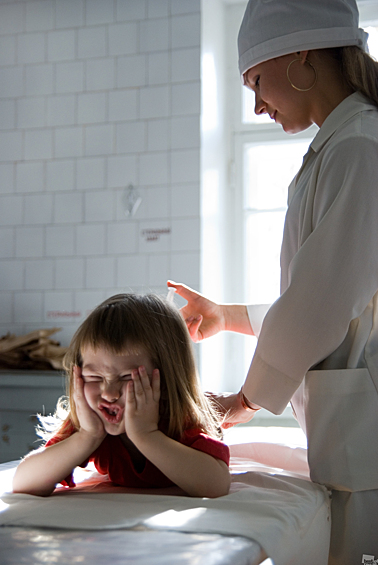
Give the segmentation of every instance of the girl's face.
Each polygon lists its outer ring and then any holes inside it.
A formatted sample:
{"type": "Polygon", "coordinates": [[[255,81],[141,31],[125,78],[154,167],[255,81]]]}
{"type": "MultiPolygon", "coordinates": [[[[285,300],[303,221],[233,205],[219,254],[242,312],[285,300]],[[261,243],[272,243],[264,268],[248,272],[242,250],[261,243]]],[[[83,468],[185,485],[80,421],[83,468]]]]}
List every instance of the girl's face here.
{"type": "MultiPolygon", "coordinates": [[[[294,53],[289,55],[280,57],[266,61],[253,67],[247,71],[246,78],[246,84],[250,89],[254,91],[256,99],[255,106],[255,111],[256,115],[267,113],[277,123],[281,125],[285,132],[290,133],[297,133],[306,129],[311,126],[313,122],[310,117],[309,96],[304,96],[306,93],[296,91],[291,85],[287,77],[287,68],[291,61],[297,57],[294,53]]],[[[298,76],[297,83],[298,85],[303,78],[298,73],[303,72],[299,61],[292,65],[291,72],[293,83],[298,76]]]]}
{"type": "Polygon", "coordinates": [[[87,346],[82,352],[82,376],[84,383],[84,395],[91,409],[101,418],[106,432],[112,435],[119,435],[125,433],[124,415],[127,383],[131,380],[131,372],[141,366],[145,367],[150,378],[154,367],[147,353],[141,347],[137,352],[121,354],[116,354],[103,347],[99,347],[95,350],[87,346]]]}

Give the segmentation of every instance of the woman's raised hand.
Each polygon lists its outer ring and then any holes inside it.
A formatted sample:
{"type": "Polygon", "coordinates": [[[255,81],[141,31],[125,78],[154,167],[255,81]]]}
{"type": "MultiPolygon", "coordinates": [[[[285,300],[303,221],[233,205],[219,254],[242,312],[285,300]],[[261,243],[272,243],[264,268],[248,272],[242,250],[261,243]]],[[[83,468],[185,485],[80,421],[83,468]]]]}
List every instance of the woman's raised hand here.
{"type": "Polygon", "coordinates": [[[194,342],[198,342],[204,339],[212,336],[225,329],[225,320],[222,306],[211,301],[187,286],[183,284],[176,283],[172,281],[167,282],[168,287],[175,288],[178,295],[187,300],[187,305],[181,308],[181,313],[186,323],[191,337],[194,342]]]}
{"type": "Polygon", "coordinates": [[[98,415],[91,409],[85,397],[84,390],[84,382],[81,375],[81,369],[78,365],[73,368],[74,384],[74,395],[73,395],[75,403],[76,411],[80,426],[80,430],[85,432],[96,438],[105,437],[106,433],[102,422],[98,415]]]}
{"type": "Polygon", "coordinates": [[[150,379],[145,367],[141,366],[136,370],[132,370],[132,380],[128,383],[126,391],[125,420],[125,427],[128,438],[137,446],[139,440],[158,430],[160,390],[160,374],[158,369],[154,369],[150,379]]]}

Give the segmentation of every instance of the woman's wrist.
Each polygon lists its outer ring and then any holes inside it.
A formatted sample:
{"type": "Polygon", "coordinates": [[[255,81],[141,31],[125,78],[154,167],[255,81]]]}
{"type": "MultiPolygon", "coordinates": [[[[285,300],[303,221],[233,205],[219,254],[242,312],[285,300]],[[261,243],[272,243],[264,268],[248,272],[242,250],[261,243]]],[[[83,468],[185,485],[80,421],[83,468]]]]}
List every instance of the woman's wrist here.
{"type": "Polygon", "coordinates": [[[242,387],[239,392],[239,396],[241,405],[243,409],[247,411],[254,412],[258,411],[261,407],[258,406],[248,400],[248,399],[243,392],[243,391],[242,387]]]}
{"type": "Polygon", "coordinates": [[[226,331],[231,331],[248,335],[254,335],[249,319],[247,307],[242,304],[225,304],[221,306],[222,310],[223,322],[223,329],[226,331]]]}

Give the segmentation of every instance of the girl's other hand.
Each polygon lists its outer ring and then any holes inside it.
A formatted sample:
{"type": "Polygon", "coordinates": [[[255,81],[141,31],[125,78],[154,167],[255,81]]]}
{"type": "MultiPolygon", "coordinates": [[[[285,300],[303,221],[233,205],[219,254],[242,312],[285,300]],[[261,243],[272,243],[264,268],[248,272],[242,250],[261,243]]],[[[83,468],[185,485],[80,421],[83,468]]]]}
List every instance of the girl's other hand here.
{"type": "Polygon", "coordinates": [[[145,367],[142,366],[137,369],[132,371],[132,380],[128,383],[126,391],[125,420],[125,427],[128,438],[136,445],[140,439],[158,430],[160,389],[160,374],[158,369],[154,369],[150,380],[145,367]]]}
{"type": "Polygon", "coordinates": [[[74,395],[73,395],[80,426],[80,430],[85,432],[96,438],[105,437],[106,433],[102,422],[100,418],[90,407],[86,399],[84,391],[84,382],[81,375],[81,367],[75,366],[73,370],[74,382],[74,395]]]}
{"type": "Polygon", "coordinates": [[[198,342],[204,339],[212,336],[225,329],[225,319],[223,307],[211,301],[187,286],[183,284],[176,283],[172,281],[168,281],[166,286],[175,288],[178,295],[187,300],[187,305],[181,308],[181,313],[186,323],[191,337],[194,342],[198,342]]]}

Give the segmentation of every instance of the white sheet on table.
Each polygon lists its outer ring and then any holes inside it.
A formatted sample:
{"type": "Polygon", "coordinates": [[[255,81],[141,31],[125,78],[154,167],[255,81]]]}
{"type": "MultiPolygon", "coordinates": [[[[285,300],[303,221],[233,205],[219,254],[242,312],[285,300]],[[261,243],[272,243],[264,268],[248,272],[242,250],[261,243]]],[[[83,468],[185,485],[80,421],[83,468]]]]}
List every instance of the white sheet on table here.
{"type": "Polygon", "coordinates": [[[277,565],[327,565],[330,528],[328,494],[325,488],[310,482],[303,467],[302,452],[292,453],[278,445],[276,460],[273,453],[275,447],[269,444],[269,448],[243,444],[242,448],[231,446],[231,453],[244,455],[231,461],[237,468],[229,495],[216,499],[202,499],[162,494],[137,494],[105,485],[100,485],[101,491],[80,489],[65,490],[47,498],[18,494],[5,494],[0,499],[5,507],[0,514],[0,525],[51,527],[73,529],[121,529],[141,525],[151,528],[189,532],[217,533],[227,535],[241,535],[258,542],[277,565]],[[250,459],[251,468],[260,470],[248,470],[248,459],[244,456],[253,454],[269,461],[269,467],[264,467],[264,463],[250,459]],[[289,461],[290,470],[284,474],[282,464],[289,461]]]}

